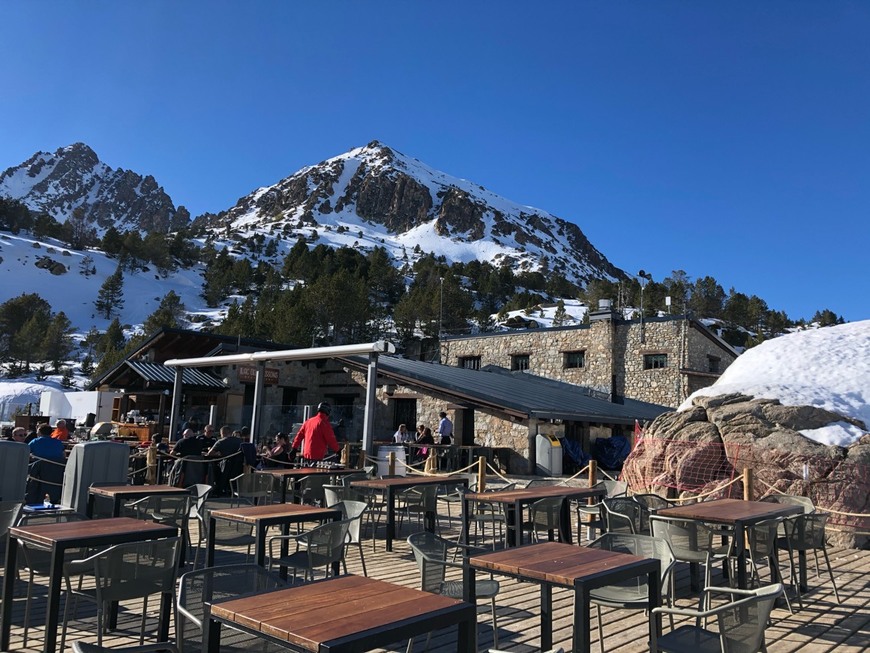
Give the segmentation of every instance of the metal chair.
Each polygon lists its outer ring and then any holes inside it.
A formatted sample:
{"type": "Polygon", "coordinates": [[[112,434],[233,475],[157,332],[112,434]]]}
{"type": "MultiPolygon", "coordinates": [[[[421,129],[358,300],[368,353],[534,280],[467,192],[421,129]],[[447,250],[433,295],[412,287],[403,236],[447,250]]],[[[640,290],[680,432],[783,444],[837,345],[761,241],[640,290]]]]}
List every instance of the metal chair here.
{"type": "MultiPolygon", "coordinates": [[[[454,551],[468,551],[470,547],[450,541],[428,532],[421,532],[410,535],[407,540],[413,551],[417,565],[421,575],[421,590],[453,598],[463,599],[463,582],[461,577],[457,580],[447,578],[447,569],[463,569],[463,563],[452,561],[454,551]]],[[[498,581],[493,580],[477,579],[475,586],[477,599],[491,599],[493,630],[493,642],[496,647],[498,642],[497,617],[495,599],[500,589],[498,581]]]]}
{"type": "Polygon", "coordinates": [[[320,506],[325,505],[325,500],[324,485],[328,484],[329,477],[325,475],[314,475],[304,477],[299,480],[297,487],[297,494],[295,498],[296,503],[320,506]]]}
{"type": "Polygon", "coordinates": [[[813,512],[784,519],[785,536],[777,539],[777,545],[784,545],[789,548],[792,554],[790,558],[790,567],[792,583],[800,590],[800,582],[796,578],[797,574],[794,559],[794,554],[804,554],[808,551],[813,551],[815,560],[817,577],[819,574],[818,551],[822,551],[837,603],[841,603],[826,547],[826,537],[825,528],[829,513],[813,512]]]}
{"type": "MultiPolygon", "coordinates": [[[[747,551],[751,569],[752,579],[761,585],[760,576],[758,571],[760,562],[766,559],[770,567],[771,583],[778,583],[782,577],[778,559],[778,533],[783,527],[784,518],[776,518],[763,521],[746,528],[746,539],[747,551]]],[[[788,593],[784,591],[784,595],[789,612],[793,613],[788,593]]],[[[792,553],[789,539],[784,537],[784,543],[788,546],[789,560],[792,553]]],[[[796,593],[799,603],[802,607],[800,588],[796,586],[796,593]]],[[[728,555],[733,555],[734,542],[732,538],[732,545],[728,555]]],[[[707,587],[711,584],[708,580],[707,587]]]]}
{"type": "MultiPolygon", "coordinates": [[[[185,544],[193,551],[193,545],[189,530],[189,520],[191,512],[191,507],[194,503],[191,496],[167,496],[153,495],[127,505],[127,509],[132,511],[135,518],[173,526],[177,528],[185,544]]],[[[183,564],[185,555],[181,555],[183,564]]]]}
{"type": "Polygon", "coordinates": [[[755,653],[765,649],[765,629],[776,600],[783,591],[782,584],[775,584],[752,590],[742,590],[727,588],[707,588],[702,595],[698,610],[680,609],[669,607],[654,608],[650,616],[651,620],[660,614],[667,614],[671,619],[675,615],[695,618],[695,625],[684,625],[660,637],[652,637],[650,650],[655,653],[755,653]],[[731,595],[733,601],[705,611],[702,606],[709,603],[709,594],[722,593],[731,595]],[[718,622],[718,633],[701,627],[701,620],[715,616],[718,622]]]}
{"type": "Polygon", "coordinates": [[[269,539],[269,570],[276,566],[283,568],[291,568],[295,571],[299,569],[305,570],[305,579],[313,579],[315,569],[325,567],[325,577],[331,576],[333,564],[341,561],[344,556],[350,523],[349,519],[327,523],[300,534],[275,536],[269,539]],[[285,556],[276,551],[276,546],[285,541],[295,542],[297,546],[296,551],[285,556]]]}
{"type": "Polygon", "coordinates": [[[816,507],[811,499],[807,497],[781,494],[772,494],[762,498],[760,501],[800,506],[804,511],[805,514],[811,513],[816,511],[816,507]]]}
{"type": "MultiPolygon", "coordinates": [[[[362,530],[361,525],[364,515],[368,508],[365,502],[349,500],[344,500],[329,506],[341,510],[343,518],[349,521],[347,540],[347,545],[352,545],[357,547],[359,551],[363,573],[367,577],[367,573],[364,556],[361,533],[362,530]]],[[[347,567],[344,558],[342,558],[342,563],[344,567],[344,572],[347,573],[347,567]]]]}
{"type": "MultiPolygon", "coordinates": [[[[593,540],[596,529],[604,532],[604,523],[602,512],[601,502],[590,504],[577,501],[576,508],[578,525],[577,536],[577,541],[582,542],[581,528],[585,526],[587,530],[587,540],[593,540]]],[[[615,480],[604,480],[596,483],[593,487],[605,490],[604,498],[610,498],[626,496],[628,489],[627,483],[615,480]]]]}
{"type": "Polygon", "coordinates": [[[323,487],[325,504],[326,507],[331,507],[346,499],[350,499],[350,488],[347,488],[343,485],[325,484],[323,487]]]}
{"type": "MultiPolygon", "coordinates": [[[[180,652],[191,648],[200,650],[203,633],[204,602],[217,601],[249,594],[260,593],[287,586],[288,582],[277,575],[255,564],[235,564],[222,566],[210,567],[185,573],[180,577],[177,595],[176,639],[180,652]]],[[[244,642],[233,641],[233,649],[238,650],[253,650],[261,640],[246,637],[244,642]]],[[[230,642],[222,641],[222,650],[226,650],[230,642]]]]}
{"type": "Polygon", "coordinates": [[[9,528],[15,525],[18,519],[21,510],[24,504],[19,501],[0,501],[0,552],[5,556],[6,545],[7,541],[9,528]]]}
{"type": "MultiPolygon", "coordinates": [[[[676,559],[668,543],[661,539],[644,535],[608,532],[589,544],[587,547],[631,554],[639,557],[660,560],[660,577],[662,594],[670,606],[671,597],[669,579],[676,559]]],[[[601,605],[623,609],[649,609],[649,592],[646,577],[639,577],[616,584],[594,589],[589,592],[590,601],[596,605],[600,652],[604,653],[604,642],[601,609],[601,605]]]]}
{"type": "MultiPolygon", "coordinates": [[[[180,551],[181,537],[115,545],[82,560],[69,561],[63,570],[68,596],[80,597],[95,602],[97,609],[97,644],[102,645],[105,610],[109,603],[137,598],[143,599],[140,645],[144,640],[144,630],[147,611],[147,598],[154,594],[174,594],[180,551]],[[91,576],[94,582],[93,588],[84,588],[79,582],[74,589],[72,577],[91,576]]],[[[65,640],[69,616],[69,601],[67,601],[64,611],[60,650],[64,649],[65,640]]]]}
{"type": "Polygon", "coordinates": [[[246,473],[235,477],[230,480],[231,489],[233,498],[237,501],[236,505],[246,504],[255,505],[271,504],[273,501],[274,485],[272,476],[267,474],[251,473],[246,473]]]}
{"type": "Polygon", "coordinates": [[[604,498],[601,503],[602,509],[601,515],[606,533],[649,534],[643,532],[642,508],[639,503],[628,497],[604,498]]]}
{"type": "Polygon", "coordinates": [[[425,516],[429,513],[434,513],[436,528],[438,523],[437,512],[437,485],[416,485],[400,492],[397,497],[402,504],[402,508],[399,514],[399,531],[400,533],[405,516],[410,521],[412,515],[417,515],[420,520],[421,526],[425,516]]]}
{"type": "MultiPolygon", "coordinates": [[[[714,545],[714,536],[720,532],[701,522],[651,515],[650,520],[652,535],[665,541],[669,544],[676,560],[694,565],[700,564],[704,565],[705,574],[703,587],[708,587],[712,585],[712,569],[714,563],[724,560],[728,557],[729,545],[714,545]]],[[[673,574],[671,578],[672,585],[671,592],[675,591],[673,574]]],[[[697,582],[693,576],[692,587],[697,588],[697,582]]],[[[693,574],[697,568],[693,566],[693,574]]]]}
{"type": "MultiPolygon", "coordinates": [[[[219,546],[230,547],[247,547],[246,560],[250,557],[252,548],[256,541],[253,531],[253,525],[249,525],[219,519],[215,520],[215,549],[219,546]]],[[[207,540],[210,521],[210,511],[225,509],[235,506],[233,500],[208,500],[204,503],[198,516],[200,536],[194,560],[194,569],[198,560],[200,545],[207,540]]]]}
{"type": "MultiPolygon", "coordinates": [[[[50,549],[37,547],[19,540],[18,545],[22,556],[18,568],[27,572],[29,576],[25,607],[23,641],[23,645],[26,649],[28,640],[30,623],[30,612],[35,575],[49,577],[52,569],[51,558],[52,554],[50,549]]],[[[17,526],[32,526],[41,524],[74,522],[87,520],[87,516],[74,512],[55,513],[51,512],[39,512],[35,513],[24,513],[20,515],[17,526]]],[[[68,551],[65,555],[65,561],[77,559],[87,555],[87,550],[83,548],[68,551]]]]}
{"type": "MultiPolygon", "coordinates": [[[[493,532],[492,549],[495,550],[498,538],[503,538],[507,525],[507,519],[502,504],[480,500],[472,502],[469,507],[469,524],[474,526],[475,539],[479,529],[486,538],[486,524],[491,525],[493,532]],[[495,534],[498,529],[498,536],[495,534]]],[[[485,493],[514,490],[516,483],[511,482],[500,486],[487,486],[485,493]]],[[[466,535],[463,531],[460,535],[460,542],[466,535]]]]}
{"type": "Polygon", "coordinates": [[[540,499],[529,506],[529,520],[522,523],[522,532],[529,531],[534,542],[539,542],[538,530],[542,530],[547,532],[549,541],[553,541],[555,532],[559,529],[561,509],[565,497],[558,496],[540,499]]]}

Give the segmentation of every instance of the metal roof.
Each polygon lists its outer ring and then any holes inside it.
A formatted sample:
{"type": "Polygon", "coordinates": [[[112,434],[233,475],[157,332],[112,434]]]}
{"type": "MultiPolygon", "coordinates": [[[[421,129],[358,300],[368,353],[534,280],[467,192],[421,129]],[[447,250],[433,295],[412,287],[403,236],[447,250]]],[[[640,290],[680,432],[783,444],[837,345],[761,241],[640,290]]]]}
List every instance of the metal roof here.
{"type": "MultiPolygon", "coordinates": [[[[619,404],[609,401],[606,395],[588,388],[537,376],[524,372],[511,372],[501,368],[469,369],[382,355],[378,359],[378,374],[406,384],[453,396],[458,401],[499,410],[519,417],[619,424],[633,424],[635,420],[650,420],[673,409],[664,406],[630,399],[622,399],[619,404]]],[[[343,359],[359,367],[365,364],[365,360],[356,356],[343,359]]]]}
{"type": "MultiPolygon", "coordinates": [[[[142,361],[125,360],[125,364],[148,382],[165,384],[173,386],[175,378],[175,370],[160,364],[142,361]]],[[[207,372],[193,368],[184,368],[181,382],[186,386],[195,386],[225,389],[225,384],[213,375],[207,372]]]]}

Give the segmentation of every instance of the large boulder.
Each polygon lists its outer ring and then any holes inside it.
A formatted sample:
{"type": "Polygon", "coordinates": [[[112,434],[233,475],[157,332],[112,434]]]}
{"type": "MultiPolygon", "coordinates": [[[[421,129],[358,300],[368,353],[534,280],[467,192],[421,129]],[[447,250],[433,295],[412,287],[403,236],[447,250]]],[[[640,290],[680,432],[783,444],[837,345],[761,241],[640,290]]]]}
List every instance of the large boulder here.
{"type": "Polygon", "coordinates": [[[867,546],[870,541],[864,532],[870,532],[870,434],[847,447],[819,444],[798,431],[818,429],[833,423],[846,421],[864,429],[863,423],[814,406],[786,406],[772,399],[758,399],[738,394],[694,397],[690,406],[681,411],[663,414],[650,425],[624,464],[623,476],[633,491],[658,493],[673,496],[699,495],[743,497],[743,482],[732,482],[748,468],[754,476],[753,499],[779,492],[810,497],[820,509],[831,511],[829,531],[833,539],[844,546],[867,546]]]}

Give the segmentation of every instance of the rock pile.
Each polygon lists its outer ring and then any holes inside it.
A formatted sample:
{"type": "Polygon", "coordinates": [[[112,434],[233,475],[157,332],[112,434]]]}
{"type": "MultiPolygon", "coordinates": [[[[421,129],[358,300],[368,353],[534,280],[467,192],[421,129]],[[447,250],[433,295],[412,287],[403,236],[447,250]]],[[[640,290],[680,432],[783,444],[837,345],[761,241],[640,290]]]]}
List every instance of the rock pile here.
{"type": "Polygon", "coordinates": [[[623,476],[634,492],[646,491],[679,496],[690,496],[708,492],[724,496],[743,497],[743,487],[741,481],[724,487],[749,467],[754,477],[754,499],[776,492],[810,497],[821,510],[835,511],[829,519],[829,531],[841,545],[865,546],[870,539],[870,433],[848,447],[819,444],[798,431],[816,429],[835,422],[848,422],[866,430],[866,425],[822,409],[809,406],[783,406],[778,400],[756,399],[738,394],[711,396],[694,397],[691,409],[663,414],[651,424],[624,465],[623,476]]]}

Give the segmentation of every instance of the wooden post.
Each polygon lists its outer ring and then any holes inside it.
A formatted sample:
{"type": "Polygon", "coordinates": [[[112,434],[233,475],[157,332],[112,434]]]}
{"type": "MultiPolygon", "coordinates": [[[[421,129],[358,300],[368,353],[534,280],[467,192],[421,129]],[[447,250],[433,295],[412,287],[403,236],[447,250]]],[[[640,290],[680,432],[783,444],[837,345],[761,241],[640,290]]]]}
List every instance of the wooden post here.
{"type": "Polygon", "coordinates": [[[340,460],[341,464],[345,467],[349,466],[351,452],[350,454],[350,444],[346,442],[343,448],[342,447],[342,452],[340,460]]]}
{"type": "Polygon", "coordinates": [[[396,459],[395,452],[391,451],[388,455],[388,475],[391,477],[395,476],[396,470],[396,459]]]}
{"type": "Polygon", "coordinates": [[[752,470],[751,468],[743,468],[744,500],[747,501],[751,501],[754,494],[754,482],[752,470]]]}
{"type": "Polygon", "coordinates": [[[366,462],[366,452],[364,448],[360,452],[358,458],[357,468],[362,470],[365,466],[366,462]]]}
{"type": "Polygon", "coordinates": [[[485,492],[486,476],[486,457],[481,455],[478,459],[478,465],[477,492],[485,492]]]}
{"type": "Polygon", "coordinates": [[[597,461],[591,458],[588,464],[588,483],[590,488],[594,486],[597,482],[597,461]]]}
{"type": "MultiPolygon", "coordinates": [[[[597,461],[594,459],[590,459],[588,466],[588,485],[591,489],[597,482],[597,461]]],[[[599,500],[591,497],[587,499],[587,505],[593,505],[599,500]]],[[[594,521],[594,516],[590,514],[586,516],[587,523],[594,521]]],[[[580,533],[580,529],[578,524],[578,542],[579,544],[580,533]]],[[[587,530],[587,537],[591,531],[587,530]]]]}

